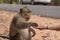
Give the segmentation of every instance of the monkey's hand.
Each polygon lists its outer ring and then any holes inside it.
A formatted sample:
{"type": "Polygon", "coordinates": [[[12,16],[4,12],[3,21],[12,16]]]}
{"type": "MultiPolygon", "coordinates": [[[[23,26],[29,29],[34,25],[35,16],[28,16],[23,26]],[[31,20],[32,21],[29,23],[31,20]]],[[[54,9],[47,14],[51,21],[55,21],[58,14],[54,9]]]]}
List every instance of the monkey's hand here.
{"type": "Polygon", "coordinates": [[[36,23],[31,23],[31,26],[36,26],[37,28],[38,24],[36,23]]]}

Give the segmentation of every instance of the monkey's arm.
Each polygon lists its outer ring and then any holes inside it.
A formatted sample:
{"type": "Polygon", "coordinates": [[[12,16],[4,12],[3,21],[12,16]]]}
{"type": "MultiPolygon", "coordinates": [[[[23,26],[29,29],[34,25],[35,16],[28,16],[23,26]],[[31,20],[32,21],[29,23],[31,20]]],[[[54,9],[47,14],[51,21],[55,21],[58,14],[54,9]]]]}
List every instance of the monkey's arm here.
{"type": "Polygon", "coordinates": [[[24,22],[19,22],[18,24],[17,22],[15,26],[18,28],[25,28],[30,27],[30,23],[24,22]]]}
{"type": "Polygon", "coordinates": [[[38,26],[38,24],[36,23],[30,23],[31,26],[38,26]]]}
{"type": "Polygon", "coordinates": [[[37,23],[33,23],[25,22],[18,22],[20,23],[16,23],[16,27],[21,28],[26,28],[32,26],[38,26],[38,24],[37,23]]]}

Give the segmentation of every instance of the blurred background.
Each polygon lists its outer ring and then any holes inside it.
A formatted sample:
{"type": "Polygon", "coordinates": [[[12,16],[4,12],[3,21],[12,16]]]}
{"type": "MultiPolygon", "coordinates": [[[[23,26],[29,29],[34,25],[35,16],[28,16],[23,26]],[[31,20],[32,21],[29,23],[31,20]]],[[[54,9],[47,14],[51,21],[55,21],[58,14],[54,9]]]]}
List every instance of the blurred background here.
{"type": "MultiPolygon", "coordinates": [[[[2,33],[3,36],[7,36],[9,33],[10,25],[13,18],[17,13],[18,12],[20,11],[20,8],[26,5],[32,12],[34,14],[36,14],[31,16],[31,20],[30,21],[38,23],[39,26],[42,27],[48,27],[46,26],[51,27],[55,27],[53,28],[58,27],[60,28],[60,0],[0,0],[0,36],[2,33]],[[16,5],[9,5],[11,4],[18,4],[16,5]],[[39,6],[40,5],[42,6],[39,6]],[[9,11],[10,10],[12,11],[9,11]],[[59,19],[56,19],[57,18],[59,19]]],[[[34,40],[60,40],[60,30],[52,30],[48,29],[40,30],[33,28],[36,32],[36,35],[31,39],[34,40]]],[[[0,40],[9,40],[7,39],[0,37],[0,40]]]]}
{"type": "Polygon", "coordinates": [[[60,0],[0,0],[0,5],[2,3],[6,4],[4,3],[9,4],[24,4],[35,5],[45,5],[56,6],[60,6],[60,0]]]}

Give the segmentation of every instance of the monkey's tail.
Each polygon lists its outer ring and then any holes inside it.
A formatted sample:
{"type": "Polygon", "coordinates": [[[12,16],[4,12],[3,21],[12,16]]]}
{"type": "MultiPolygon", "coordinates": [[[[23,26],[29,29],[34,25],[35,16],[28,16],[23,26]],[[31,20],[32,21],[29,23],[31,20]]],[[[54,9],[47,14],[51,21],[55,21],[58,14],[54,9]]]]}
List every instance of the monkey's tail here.
{"type": "Polygon", "coordinates": [[[30,30],[32,33],[33,34],[32,36],[33,38],[36,34],[35,29],[34,31],[31,27],[30,30]]]}
{"type": "Polygon", "coordinates": [[[0,35],[1,38],[11,39],[7,36],[0,35]]]}

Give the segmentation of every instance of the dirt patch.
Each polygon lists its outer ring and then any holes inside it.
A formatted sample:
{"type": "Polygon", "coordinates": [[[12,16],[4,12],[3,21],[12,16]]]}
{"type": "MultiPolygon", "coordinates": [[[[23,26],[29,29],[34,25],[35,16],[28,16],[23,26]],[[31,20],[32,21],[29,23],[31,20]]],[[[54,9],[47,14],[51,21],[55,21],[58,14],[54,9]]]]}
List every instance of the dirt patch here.
{"type": "MultiPolygon", "coordinates": [[[[15,14],[16,15],[18,13],[11,11],[0,10],[0,34],[2,34],[6,36],[10,33],[9,32],[10,24],[15,14]]],[[[40,30],[33,28],[36,32],[36,35],[31,39],[34,40],[60,40],[60,31],[53,30],[49,30],[45,29],[44,30],[40,30]]],[[[45,25],[51,26],[60,24],[60,19],[56,19],[45,17],[41,17],[36,15],[32,15],[30,20],[31,22],[35,22],[39,24],[41,26],[47,26],[45,25]]],[[[9,39],[5,39],[0,37],[0,40],[7,40],[9,39]]]]}

